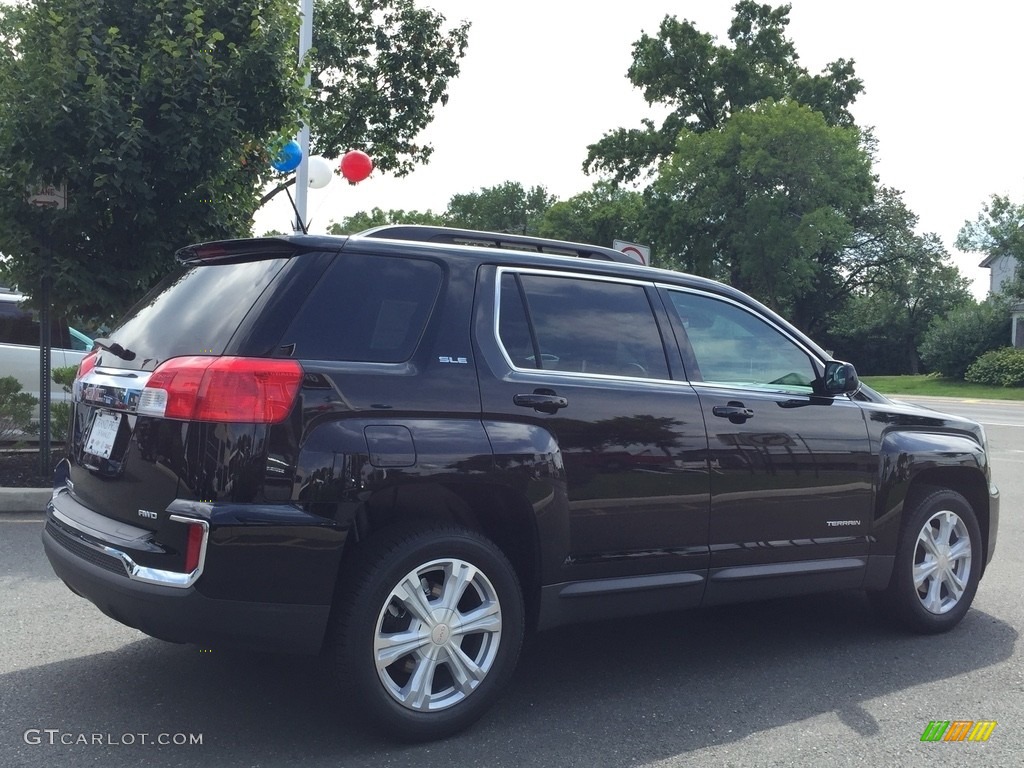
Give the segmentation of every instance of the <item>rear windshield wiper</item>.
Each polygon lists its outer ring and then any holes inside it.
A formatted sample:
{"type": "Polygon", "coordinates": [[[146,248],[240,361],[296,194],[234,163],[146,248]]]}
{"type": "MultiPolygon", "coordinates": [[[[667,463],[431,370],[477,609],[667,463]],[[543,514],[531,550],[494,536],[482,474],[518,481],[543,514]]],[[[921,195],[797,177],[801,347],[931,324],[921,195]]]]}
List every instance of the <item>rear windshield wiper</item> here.
{"type": "Polygon", "coordinates": [[[136,353],[123,347],[117,343],[110,343],[110,340],[105,338],[94,339],[94,345],[104,350],[109,352],[122,359],[130,362],[136,358],[136,353]]]}

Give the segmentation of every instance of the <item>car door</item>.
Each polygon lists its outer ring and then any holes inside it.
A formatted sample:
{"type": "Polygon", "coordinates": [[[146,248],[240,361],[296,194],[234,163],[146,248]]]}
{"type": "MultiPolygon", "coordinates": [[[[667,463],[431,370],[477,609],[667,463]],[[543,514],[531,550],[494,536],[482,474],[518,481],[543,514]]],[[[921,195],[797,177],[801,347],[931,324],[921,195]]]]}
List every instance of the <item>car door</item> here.
{"type": "Polygon", "coordinates": [[[584,588],[593,596],[607,588],[621,594],[646,587],[663,588],[661,607],[692,605],[700,600],[708,557],[708,484],[705,431],[698,397],[684,378],[679,361],[667,359],[663,333],[669,333],[667,314],[653,286],[639,281],[526,268],[486,268],[481,272],[476,329],[484,421],[500,468],[531,467],[523,473],[536,479],[539,464],[549,460],[557,466],[548,489],[532,492],[544,555],[544,584],[605,580],[584,588]]]}
{"type": "Polygon", "coordinates": [[[710,570],[706,603],[788,594],[811,589],[859,586],[863,579],[868,551],[874,472],[864,415],[857,403],[847,396],[816,395],[814,385],[823,365],[795,336],[752,308],[724,297],[678,287],[663,289],[708,429],[711,505],[709,528],[710,570]]]}

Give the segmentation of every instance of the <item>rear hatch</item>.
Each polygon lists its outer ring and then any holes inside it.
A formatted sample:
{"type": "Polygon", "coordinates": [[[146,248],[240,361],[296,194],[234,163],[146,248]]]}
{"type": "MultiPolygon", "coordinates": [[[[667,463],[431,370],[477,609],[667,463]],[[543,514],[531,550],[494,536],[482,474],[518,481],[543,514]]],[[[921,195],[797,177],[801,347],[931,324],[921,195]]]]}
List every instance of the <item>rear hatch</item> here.
{"type": "MultiPolygon", "coordinates": [[[[270,420],[267,413],[246,414],[273,406],[275,394],[282,390],[279,378],[263,370],[277,363],[301,377],[301,369],[276,347],[283,327],[333,256],[320,238],[287,238],[211,243],[179,251],[180,267],[137,304],[107,337],[97,340],[97,351],[82,362],[73,392],[75,403],[69,439],[69,490],[78,504],[109,518],[151,531],[161,526],[164,511],[177,497],[216,502],[202,496],[233,487],[229,472],[238,450],[259,451],[262,444],[257,433],[270,420]],[[195,479],[200,466],[218,481],[217,491],[195,479]],[[208,456],[211,436],[222,449],[208,456]]],[[[292,399],[298,386],[290,373],[292,399]]],[[[283,415],[276,411],[268,415],[278,421],[283,415]]],[[[330,243],[335,252],[340,241],[330,243]]]]}

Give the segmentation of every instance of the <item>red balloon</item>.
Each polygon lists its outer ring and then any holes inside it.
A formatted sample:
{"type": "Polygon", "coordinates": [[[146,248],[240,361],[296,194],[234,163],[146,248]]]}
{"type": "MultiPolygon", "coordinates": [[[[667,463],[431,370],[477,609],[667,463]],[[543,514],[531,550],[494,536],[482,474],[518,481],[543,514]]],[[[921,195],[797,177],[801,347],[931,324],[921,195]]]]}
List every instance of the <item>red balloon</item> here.
{"type": "Polygon", "coordinates": [[[373,170],[373,163],[370,157],[364,152],[357,150],[353,150],[346,153],[342,158],[340,164],[340,170],[342,175],[349,181],[355,183],[359,182],[367,178],[373,170]]]}

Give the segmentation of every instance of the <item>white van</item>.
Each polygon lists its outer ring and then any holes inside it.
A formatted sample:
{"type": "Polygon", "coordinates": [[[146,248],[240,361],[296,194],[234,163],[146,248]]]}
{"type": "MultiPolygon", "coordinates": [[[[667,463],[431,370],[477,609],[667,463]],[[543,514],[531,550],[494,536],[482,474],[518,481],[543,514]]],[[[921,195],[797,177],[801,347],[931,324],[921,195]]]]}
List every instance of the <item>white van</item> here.
{"type": "MultiPolygon", "coordinates": [[[[38,399],[40,390],[39,371],[39,344],[40,334],[38,313],[25,305],[25,296],[0,287],[0,377],[13,376],[21,383],[23,391],[38,399]]],[[[92,339],[58,319],[51,322],[51,368],[75,365],[92,349],[92,339]]],[[[69,399],[59,386],[51,382],[51,402],[59,402],[69,399]]]]}

